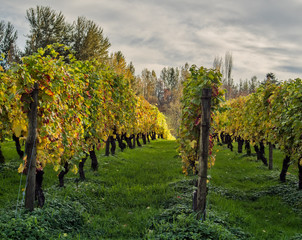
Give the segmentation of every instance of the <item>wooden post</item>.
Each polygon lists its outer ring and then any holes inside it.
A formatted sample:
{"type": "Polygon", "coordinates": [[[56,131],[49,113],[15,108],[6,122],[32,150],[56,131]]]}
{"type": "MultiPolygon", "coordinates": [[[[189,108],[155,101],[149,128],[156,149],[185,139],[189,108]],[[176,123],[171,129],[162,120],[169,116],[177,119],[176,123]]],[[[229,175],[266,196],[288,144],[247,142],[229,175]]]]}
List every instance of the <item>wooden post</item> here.
{"type": "Polygon", "coordinates": [[[273,168],[273,147],[272,143],[269,142],[269,170],[272,170],[273,168]]]}
{"type": "Polygon", "coordinates": [[[209,142],[210,123],[211,119],[211,97],[212,89],[203,89],[202,92],[201,108],[202,112],[202,119],[200,129],[200,136],[198,154],[198,159],[199,163],[198,174],[197,197],[197,206],[196,210],[198,213],[197,217],[200,219],[205,220],[206,214],[205,209],[206,211],[206,206],[207,184],[207,170],[208,164],[209,142]]]}
{"type": "Polygon", "coordinates": [[[27,181],[25,199],[25,208],[30,209],[28,210],[33,211],[34,207],[36,182],[36,147],[37,117],[38,95],[38,85],[39,84],[35,83],[34,88],[31,94],[32,101],[30,104],[30,109],[28,115],[28,137],[27,137],[25,150],[27,158],[27,167],[26,165],[27,173],[27,181]]]}

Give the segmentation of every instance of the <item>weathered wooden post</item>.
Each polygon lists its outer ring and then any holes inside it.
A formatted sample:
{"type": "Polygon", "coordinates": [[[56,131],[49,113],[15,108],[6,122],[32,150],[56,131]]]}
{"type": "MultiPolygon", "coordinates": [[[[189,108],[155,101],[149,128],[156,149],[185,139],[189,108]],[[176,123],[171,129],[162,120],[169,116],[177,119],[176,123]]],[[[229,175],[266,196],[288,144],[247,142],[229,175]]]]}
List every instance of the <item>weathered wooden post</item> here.
{"type": "Polygon", "coordinates": [[[28,115],[28,136],[26,140],[26,145],[25,150],[27,158],[27,162],[26,166],[27,172],[27,181],[25,199],[25,207],[31,211],[34,209],[36,181],[36,153],[37,118],[38,95],[38,85],[39,84],[35,83],[34,88],[31,94],[32,101],[30,104],[30,109],[28,115]]]}
{"type": "Polygon", "coordinates": [[[202,218],[202,220],[205,220],[206,214],[206,206],[207,184],[207,170],[208,164],[209,142],[210,125],[211,119],[211,96],[212,90],[207,88],[202,90],[201,105],[202,114],[201,118],[200,135],[198,150],[198,158],[199,164],[198,173],[197,196],[197,203],[196,210],[198,219],[202,218]]]}

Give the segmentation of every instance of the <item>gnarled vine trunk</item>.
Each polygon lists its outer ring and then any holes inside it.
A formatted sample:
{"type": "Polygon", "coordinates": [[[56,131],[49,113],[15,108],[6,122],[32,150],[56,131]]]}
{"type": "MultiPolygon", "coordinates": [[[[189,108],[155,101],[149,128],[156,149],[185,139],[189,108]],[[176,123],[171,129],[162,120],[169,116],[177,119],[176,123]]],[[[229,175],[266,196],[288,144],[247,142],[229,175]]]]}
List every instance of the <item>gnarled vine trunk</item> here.
{"type": "Polygon", "coordinates": [[[121,150],[122,151],[126,148],[126,144],[122,141],[122,139],[119,134],[116,134],[119,147],[121,150]]]}
{"type": "Polygon", "coordinates": [[[243,146],[244,142],[244,141],[240,136],[237,138],[238,146],[238,153],[242,153],[243,146]]]}
{"type": "Polygon", "coordinates": [[[269,143],[269,170],[272,170],[273,168],[273,144],[271,143],[269,143]]]}
{"type": "Polygon", "coordinates": [[[225,139],[227,143],[227,147],[232,151],[233,151],[232,138],[228,133],[225,137],[225,139]]]}
{"type": "Polygon", "coordinates": [[[17,152],[20,158],[23,158],[24,153],[21,149],[20,140],[19,142],[19,137],[15,137],[17,136],[14,134],[13,135],[13,140],[14,140],[17,152]]]}
{"type": "Polygon", "coordinates": [[[132,142],[132,147],[135,148],[136,146],[136,136],[134,133],[132,136],[133,144],[132,142]]]}
{"type": "Polygon", "coordinates": [[[138,147],[141,147],[142,146],[139,140],[139,135],[138,133],[136,139],[138,147]]]}
{"type": "Polygon", "coordinates": [[[268,166],[267,159],[265,157],[264,145],[262,141],[261,141],[259,145],[260,147],[260,149],[256,143],[254,147],[254,148],[257,154],[257,160],[261,160],[265,166],[268,166]]]}
{"type": "Polygon", "coordinates": [[[124,133],[124,138],[127,143],[128,146],[131,150],[133,147],[132,142],[130,137],[127,137],[124,133]]]}
{"type": "Polygon", "coordinates": [[[91,160],[91,168],[94,170],[92,171],[97,171],[98,169],[98,162],[97,157],[95,151],[95,146],[93,146],[93,150],[89,151],[89,153],[91,160]]]}
{"type": "Polygon", "coordinates": [[[280,180],[281,182],[285,182],[286,180],[286,174],[288,170],[290,161],[290,156],[287,155],[284,159],[283,162],[282,169],[280,175],[280,180]]]}
{"type": "Polygon", "coordinates": [[[251,155],[251,151],[250,142],[247,140],[245,140],[245,148],[247,152],[247,155],[250,156],[251,155]]]}
{"type": "Polygon", "coordinates": [[[43,191],[42,186],[44,171],[42,170],[37,170],[36,175],[36,185],[35,194],[35,198],[38,202],[38,206],[40,207],[43,207],[45,202],[45,197],[43,191]]]}
{"type": "Polygon", "coordinates": [[[88,155],[89,154],[85,153],[85,157],[81,159],[80,163],[79,164],[79,172],[80,180],[82,180],[82,181],[86,179],[84,170],[84,166],[87,159],[88,155]]]}
{"type": "Polygon", "coordinates": [[[64,187],[64,177],[69,171],[69,166],[68,162],[65,162],[64,166],[64,170],[61,171],[58,176],[59,180],[59,185],[60,187],[64,187]]]}
{"type": "Polygon", "coordinates": [[[105,150],[105,156],[109,156],[110,152],[110,135],[106,141],[105,150]]]}
{"type": "Polygon", "coordinates": [[[147,135],[143,134],[142,135],[143,144],[146,144],[147,143],[146,136],[147,135]]]}
{"type": "Polygon", "coordinates": [[[1,145],[0,147],[0,164],[5,162],[5,159],[1,149],[1,145]]]}
{"type": "Polygon", "coordinates": [[[299,189],[302,190],[302,158],[301,159],[300,158],[298,162],[299,176],[299,189]]]}
{"type": "Polygon", "coordinates": [[[110,136],[110,138],[111,150],[110,150],[112,155],[115,155],[116,148],[116,144],[115,140],[113,136],[110,136]]]}

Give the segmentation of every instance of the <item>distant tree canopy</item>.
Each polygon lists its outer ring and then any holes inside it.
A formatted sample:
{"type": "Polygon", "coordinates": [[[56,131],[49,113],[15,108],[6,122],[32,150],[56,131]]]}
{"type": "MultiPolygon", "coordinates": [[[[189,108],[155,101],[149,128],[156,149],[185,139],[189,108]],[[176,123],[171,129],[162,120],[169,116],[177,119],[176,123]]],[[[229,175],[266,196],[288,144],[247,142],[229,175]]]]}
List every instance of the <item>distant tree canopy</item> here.
{"type": "Polygon", "coordinates": [[[25,54],[29,55],[35,52],[40,48],[44,48],[48,45],[56,43],[60,43],[69,46],[71,41],[71,34],[72,26],[66,22],[65,18],[62,12],[57,12],[49,7],[38,6],[35,8],[31,8],[26,11],[26,18],[30,25],[30,33],[31,34],[27,35],[28,40],[26,41],[25,54]]]}
{"type": "Polygon", "coordinates": [[[30,32],[27,38],[25,50],[25,54],[29,55],[35,52],[40,48],[45,48],[47,45],[57,43],[63,44],[71,47],[74,52],[75,57],[80,60],[85,60],[98,59],[102,60],[107,59],[110,45],[109,39],[103,35],[103,29],[91,20],[89,20],[84,17],[80,17],[72,24],[67,22],[62,12],[57,12],[49,7],[41,6],[36,6],[38,7],[28,9],[26,13],[26,18],[30,25],[30,32]]]}
{"type": "Polygon", "coordinates": [[[97,25],[97,24],[90,20],[88,20],[84,17],[78,17],[77,21],[75,21],[73,25],[72,36],[72,47],[75,52],[76,58],[80,60],[89,60],[94,58],[99,59],[106,59],[108,56],[108,50],[110,46],[109,38],[103,36],[103,29],[97,25]]]}
{"type": "Polygon", "coordinates": [[[19,61],[20,53],[17,47],[16,43],[17,39],[17,32],[14,27],[10,22],[5,23],[4,21],[0,21],[0,55],[4,54],[4,59],[2,59],[1,64],[2,67],[5,68],[11,63],[15,61],[19,61]]]}

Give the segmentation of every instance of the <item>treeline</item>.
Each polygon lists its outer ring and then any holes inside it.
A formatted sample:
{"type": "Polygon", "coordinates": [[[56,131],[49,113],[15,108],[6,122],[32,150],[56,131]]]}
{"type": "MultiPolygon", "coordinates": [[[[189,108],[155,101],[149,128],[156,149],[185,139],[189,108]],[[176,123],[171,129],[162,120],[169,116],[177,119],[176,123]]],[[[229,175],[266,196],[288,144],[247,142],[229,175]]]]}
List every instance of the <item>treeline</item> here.
{"type": "Polygon", "coordinates": [[[301,146],[302,126],[301,122],[302,116],[302,83],[301,79],[290,80],[280,83],[276,82],[274,79],[268,78],[267,81],[260,86],[255,93],[230,100],[223,105],[224,110],[215,115],[215,128],[217,135],[217,139],[227,144],[232,151],[232,143],[235,139],[238,143],[238,152],[242,152],[244,144],[248,154],[251,154],[251,145],[254,146],[258,159],[271,169],[273,166],[272,151],[274,146],[279,148],[286,154],[280,175],[280,179],[282,182],[286,181],[286,176],[287,170],[292,163],[296,162],[299,170],[299,189],[302,189],[302,150],[301,146]],[[269,145],[269,162],[264,155],[264,148],[265,144],[269,145]]]}
{"type": "Polygon", "coordinates": [[[257,76],[253,76],[249,79],[242,80],[240,78],[239,83],[235,83],[233,77],[232,78],[233,61],[233,57],[231,52],[226,52],[224,60],[220,57],[215,57],[213,63],[213,68],[220,71],[222,75],[222,88],[225,89],[225,99],[227,100],[240,97],[241,96],[246,96],[255,92],[259,86],[263,84],[268,80],[269,80],[273,82],[277,82],[278,81],[274,73],[271,72],[266,74],[265,78],[262,80],[257,79],[257,76]]]}

